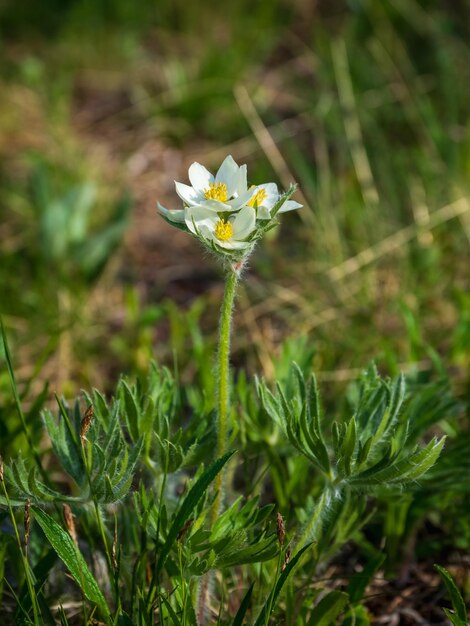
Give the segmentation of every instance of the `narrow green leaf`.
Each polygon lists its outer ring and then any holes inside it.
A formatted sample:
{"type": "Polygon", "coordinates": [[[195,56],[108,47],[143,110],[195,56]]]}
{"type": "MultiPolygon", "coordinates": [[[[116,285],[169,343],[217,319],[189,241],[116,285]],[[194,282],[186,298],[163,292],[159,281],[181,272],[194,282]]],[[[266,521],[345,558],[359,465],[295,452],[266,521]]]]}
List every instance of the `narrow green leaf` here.
{"type": "Polygon", "coordinates": [[[438,565],[434,565],[435,568],[441,576],[448,592],[455,614],[454,616],[446,612],[450,619],[453,617],[458,619],[458,623],[452,619],[454,626],[466,626],[468,622],[467,617],[467,612],[464,600],[450,573],[444,568],[438,565]]]}
{"type": "Polygon", "coordinates": [[[172,546],[181,530],[199,501],[204,494],[211,483],[227,462],[234,455],[235,451],[230,451],[210,465],[203,473],[187,494],[169,530],[167,538],[161,550],[156,569],[157,573],[160,572],[170,552],[172,546]]]}
{"type": "MultiPolygon", "coordinates": [[[[57,560],[57,556],[54,550],[49,550],[46,554],[37,564],[32,571],[33,575],[35,591],[40,604],[44,599],[40,592],[43,586],[46,581],[50,571],[54,564],[57,560]]],[[[16,613],[16,617],[17,623],[21,623],[20,619],[23,611],[27,613],[31,610],[32,602],[28,587],[25,581],[18,599],[18,607],[16,613]]],[[[50,626],[55,626],[55,622],[47,606],[41,605],[41,612],[44,623],[50,626]]]]}
{"type": "Polygon", "coordinates": [[[280,575],[274,588],[270,594],[254,625],[255,626],[264,626],[268,618],[270,613],[274,607],[278,596],[288,577],[296,565],[303,554],[312,544],[309,543],[299,550],[289,562],[282,573],[280,575]]]}
{"type": "Polygon", "coordinates": [[[162,595],[161,598],[174,625],[175,626],[181,626],[181,622],[168,600],[162,595]]]}
{"type": "Polygon", "coordinates": [[[329,626],[334,623],[336,619],[343,610],[348,601],[348,594],[340,591],[332,591],[325,596],[324,596],[314,608],[310,616],[307,626],[329,626]]]}
{"type": "Polygon", "coordinates": [[[133,393],[126,381],[123,378],[120,382],[122,391],[125,411],[125,416],[129,431],[134,441],[138,439],[139,435],[139,409],[133,393]]]}
{"type": "Polygon", "coordinates": [[[133,622],[132,621],[127,614],[128,613],[121,612],[118,617],[117,620],[116,626],[133,626],[133,622]]]}
{"type": "Polygon", "coordinates": [[[254,586],[254,582],[249,588],[243,599],[232,623],[232,626],[243,626],[243,621],[251,602],[251,598],[254,586]]]}
{"type": "Polygon", "coordinates": [[[345,436],[341,448],[341,459],[345,474],[348,476],[351,474],[351,465],[356,446],[356,422],[353,416],[346,427],[345,436]]]}
{"type": "Polygon", "coordinates": [[[81,553],[70,536],[53,518],[36,506],[33,506],[32,509],[35,515],[35,519],[43,531],[56,553],[66,566],[86,597],[92,602],[98,605],[103,614],[107,619],[111,616],[105,599],[95,579],[89,569],[81,553]]]}
{"type": "Polygon", "coordinates": [[[361,572],[355,573],[350,579],[347,590],[352,604],[356,604],[362,600],[366,588],[372,580],[375,574],[385,560],[385,555],[380,554],[370,560],[361,572]]]}
{"type": "Polygon", "coordinates": [[[453,626],[468,626],[468,622],[462,622],[458,617],[453,611],[446,608],[443,608],[442,610],[453,626]]]}

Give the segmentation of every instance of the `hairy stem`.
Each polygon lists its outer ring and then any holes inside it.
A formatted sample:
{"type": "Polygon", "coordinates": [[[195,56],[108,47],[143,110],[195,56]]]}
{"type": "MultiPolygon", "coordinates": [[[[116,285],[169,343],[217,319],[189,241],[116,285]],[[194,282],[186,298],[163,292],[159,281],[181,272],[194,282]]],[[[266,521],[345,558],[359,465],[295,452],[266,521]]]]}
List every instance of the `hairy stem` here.
{"type": "MultiPolygon", "coordinates": [[[[238,273],[231,269],[227,276],[219,323],[219,339],[217,363],[217,458],[219,458],[226,452],[228,432],[229,400],[230,389],[229,372],[230,342],[231,320],[238,277],[238,273]]],[[[211,524],[215,523],[221,511],[224,492],[224,485],[225,469],[215,478],[214,485],[216,495],[211,513],[211,524]]]]}
{"type": "MultiPolygon", "coordinates": [[[[216,458],[220,458],[226,452],[227,446],[230,386],[230,373],[229,366],[231,321],[235,295],[239,272],[236,268],[231,268],[227,273],[225,289],[221,309],[219,325],[219,338],[217,360],[217,443],[216,458]]],[[[201,626],[206,623],[206,601],[213,578],[213,572],[207,572],[199,581],[196,593],[197,599],[197,624],[201,626]]],[[[211,527],[215,524],[222,510],[226,466],[217,476],[214,481],[215,496],[210,515],[211,527]]]]}

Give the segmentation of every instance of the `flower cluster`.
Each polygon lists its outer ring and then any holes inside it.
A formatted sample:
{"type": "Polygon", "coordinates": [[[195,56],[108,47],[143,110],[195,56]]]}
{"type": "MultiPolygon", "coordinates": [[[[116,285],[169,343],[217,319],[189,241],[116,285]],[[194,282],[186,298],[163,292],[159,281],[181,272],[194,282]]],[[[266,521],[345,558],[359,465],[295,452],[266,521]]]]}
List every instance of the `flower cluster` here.
{"type": "Polygon", "coordinates": [[[178,210],[169,210],[157,203],[161,215],[169,222],[193,234],[212,251],[240,259],[248,256],[257,240],[272,226],[277,214],[299,208],[303,205],[289,199],[296,189],[293,185],[285,194],[279,194],[276,183],[267,183],[248,187],[246,165],[238,166],[230,154],[225,159],[214,177],[206,168],[198,163],[194,163],[189,167],[188,175],[191,186],[175,181],[176,191],[183,202],[184,209],[178,210]]]}

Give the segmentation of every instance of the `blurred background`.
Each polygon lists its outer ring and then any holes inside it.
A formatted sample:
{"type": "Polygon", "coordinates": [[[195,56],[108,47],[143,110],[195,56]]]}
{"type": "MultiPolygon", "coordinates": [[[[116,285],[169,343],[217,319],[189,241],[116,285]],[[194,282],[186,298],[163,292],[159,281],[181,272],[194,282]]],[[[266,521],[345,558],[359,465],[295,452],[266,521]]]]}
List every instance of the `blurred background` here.
{"type": "MultiPolygon", "coordinates": [[[[427,377],[440,368],[449,371],[460,393],[469,393],[470,313],[470,2],[466,0],[291,0],[206,2],[105,0],[0,0],[0,307],[18,379],[33,393],[48,379],[53,390],[70,395],[85,387],[113,388],[120,372],[143,372],[152,358],[179,369],[184,380],[211,386],[213,345],[223,284],[217,267],[192,238],[168,226],[156,213],[156,199],[169,208],[180,208],[172,180],[187,182],[187,167],[196,160],[215,170],[227,154],[248,165],[250,183],[274,181],[284,188],[296,180],[303,209],[283,216],[282,225],[256,249],[241,289],[235,318],[234,364],[269,377],[283,373],[292,359],[311,366],[332,395],[374,358],[381,372],[416,371],[427,377]]],[[[6,368],[0,372],[0,394],[10,395],[6,368]]]]}

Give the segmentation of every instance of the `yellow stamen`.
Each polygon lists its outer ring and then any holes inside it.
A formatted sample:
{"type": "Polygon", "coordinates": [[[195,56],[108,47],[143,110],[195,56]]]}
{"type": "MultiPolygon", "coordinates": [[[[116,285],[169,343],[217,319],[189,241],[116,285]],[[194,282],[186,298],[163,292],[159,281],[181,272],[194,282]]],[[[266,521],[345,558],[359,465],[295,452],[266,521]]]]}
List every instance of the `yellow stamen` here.
{"type": "Polygon", "coordinates": [[[233,235],[233,227],[231,223],[227,222],[222,219],[219,219],[215,226],[215,237],[221,241],[227,241],[231,239],[233,235]]]}
{"type": "Polygon", "coordinates": [[[267,198],[267,193],[265,189],[259,189],[254,195],[248,203],[248,205],[253,207],[257,207],[261,206],[263,201],[267,198]]]}
{"type": "Polygon", "coordinates": [[[204,190],[204,194],[206,199],[210,199],[217,200],[221,202],[227,202],[227,187],[225,183],[210,183],[208,188],[204,190]]]}

